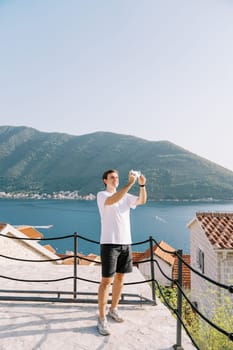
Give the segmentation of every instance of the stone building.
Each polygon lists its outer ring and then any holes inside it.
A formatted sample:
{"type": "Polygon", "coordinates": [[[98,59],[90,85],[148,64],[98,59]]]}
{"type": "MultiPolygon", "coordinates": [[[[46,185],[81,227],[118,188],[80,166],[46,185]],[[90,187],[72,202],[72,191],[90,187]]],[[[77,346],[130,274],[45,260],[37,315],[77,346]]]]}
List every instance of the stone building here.
{"type": "MultiPolygon", "coordinates": [[[[223,285],[229,286],[233,284],[233,213],[205,212],[197,212],[196,215],[188,225],[190,232],[190,244],[191,266],[201,274],[223,285]]],[[[233,301],[233,294],[224,288],[221,288],[215,284],[210,282],[201,276],[194,272],[191,272],[191,297],[193,302],[195,302],[199,309],[209,315],[217,305],[222,305],[227,300],[233,301]]]]}

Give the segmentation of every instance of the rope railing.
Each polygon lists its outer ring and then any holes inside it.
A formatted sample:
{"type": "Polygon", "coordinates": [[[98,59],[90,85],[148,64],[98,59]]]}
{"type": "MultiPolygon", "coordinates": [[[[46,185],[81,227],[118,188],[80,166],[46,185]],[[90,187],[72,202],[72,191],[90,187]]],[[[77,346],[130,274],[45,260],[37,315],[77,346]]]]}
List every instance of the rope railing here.
{"type": "MultiPolygon", "coordinates": [[[[27,279],[11,277],[11,276],[0,275],[0,278],[6,279],[14,281],[23,282],[40,283],[47,282],[45,283],[64,281],[64,280],[73,279],[74,283],[73,292],[75,298],[76,298],[77,290],[76,282],[79,280],[91,283],[99,284],[101,281],[92,280],[84,278],[78,277],[76,269],[76,264],[80,260],[87,261],[96,264],[101,264],[101,262],[86,257],[75,252],[74,254],[63,257],[57,258],[51,259],[53,258],[47,259],[26,259],[4,255],[5,254],[0,254],[2,258],[15,261],[34,263],[53,262],[64,261],[68,259],[73,259],[74,272],[72,276],[66,276],[61,278],[51,279],[27,279]]],[[[1,233],[0,236],[5,237],[3,238],[31,241],[48,241],[52,239],[54,240],[59,239],[64,239],[74,237],[74,250],[77,251],[77,244],[76,239],[79,238],[95,244],[100,244],[99,242],[85,237],[77,234],[77,231],[73,235],[69,235],[56,237],[50,237],[44,238],[40,237],[38,238],[22,237],[18,237],[7,235],[1,233]]],[[[154,282],[150,279],[147,280],[130,282],[124,284],[126,285],[130,285],[147,283],[154,282]]],[[[138,295],[141,303],[143,300],[152,304],[155,304],[155,300],[149,300],[148,298],[144,298],[138,295]]],[[[149,242],[149,240],[147,240],[142,243],[149,242]]],[[[3,292],[3,290],[0,291],[3,292]]],[[[1,301],[1,295],[0,298],[1,301]]],[[[48,299],[45,300],[48,301],[48,299]]]]}
{"type": "Polygon", "coordinates": [[[71,279],[73,279],[73,276],[69,276],[61,278],[55,279],[45,279],[41,280],[40,278],[40,280],[28,279],[21,279],[7,276],[1,275],[0,274],[0,278],[2,278],[15,281],[24,282],[31,282],[40,283],[44,282],[46,283],[51,282],[55,282],[71,279]]]}
{"type": "MultiPolygon", "coordinates": [[[[206,322],[213,328],[224,335],[230,340],[233,341],[233,333],[228,332],[210,320],[201,312],[198,309],[190,300],[185,293],[182,288],[182,264],[189,268],[192,272],[198,275],[202,278],[215,285],[219,287],[227,290],[231,293],[233,293],[233,285],[226,285],[218,282],[201,273],[195,269],[185,261],[182,257],[182,251],[176,251],[172,252],[163,248],[155,239],[153,239],[154,243],[164,252],[170,254],[174,254],[177,256],[180,267],[180,273],[178,277],[178,281],[170,278],[170,277],[165,275],[157,261],[154,258],[154,261],[157,265],[161,274],[167,278],[171,282],[175,283],[178,289],[178,296],[181,300],[181,305],[182,303],[182,295],[194,311],[206,322]]],[[[182,304],[180,309],[181,310],[173,310],[175,313],[179,322],[185,329],[188,335],[190,336],[189,332],[187,332],[187,327],[184,327],[184,322],[182,321],[182,304]]],[[[193,339],[190,337],[193,343],[194,343],[193,339]]],[[[195,346],[198,348],[196,343],[195,346]]]]}
{"type": "Polygon", "coordinates": [[[176,280],[176,282],[177,288],[179,289],[184,297],[188,303],[197,314],[210,325],[214,328],[219,332],[223,334],[229,338],[231,340],[233,340],[233,333],[228,332],[214,323],[210,320],[202,313],[198,310],[198,309],[189,299],[185,293],[182,288],[176,280]]]}
{"type": "Polygon", "coordinates": [[[157,286],[159,290],[160,294],[162,297],[164,303],[177,317],[181,323],[185,330],[192,342],[194,346],[198,349],[198,346],[195,341],[193,337],[186,326],[176,309],[173,307],[171,305],[168,301],[163,292],[160,285],[159,284],[157,280],[156,282],[157,286]]]}
{"type": "MultiPolygon", "coordinates": [[[[68,256],[52,259],[27,259],[17,258],[0,254],[0,257],[2,257],[6,259],[18,261],[25,262],[39,262],[37,263],[44,262],[51,262],[60,261],[64,261],[68,259],[75,258],[75,255],[66,255],[68,256]]],[[[101,264],[101,262],[100,261],[96,261],[85,257],[77,254],[76,257],[77,258],[81,260],[89,261],[90,262],[94,262],[97,264],[101,264]]]]}
{"type": "Polygon", "coordinates": [[[69,255],[65,257],[58,258],[52,259],[41,259],[43,260],[35,259],[25,259],[19,258],[8,256],[1,254],[0,253],[0,257],[2,257],[6,259],[17,261],[26,262],[38,262],[36,263],[43,262],[48,262],[63,261],[74,257],[74,255],[69,255]]]}
{"type": "MultiPolygon", "coordinates": [[[[187,334],[196,348],[199,349],[197,344],[184,322],[182,315],[182,297],[184,297],[187,302],[195,313],[217,331],[225,336],[230,340],[233,341],[233,333],[228,332],[213,322],[204,315],[187,296],[182,287],[182,266],[183,264],[195,274],[196,274],[203,279],[221,288],[233,293],[233,285],[227,285],[220,283],[201,273],[186,262],[182,257],[182,250],[176,250],[172,251],[164,249],[151,235],[149,239],[131,244],[132,246],[141,245],[146,243],[149,244],[150,257],[141,261],[137,261],[137,265],[150,263],[150,267],[151,278],[141,281],[125,282],[124,285],[132,285],[146,283],[150,283],[152,288],[152,299],[144,298],[140,295],[140,302],[148,302],[153,305],[156,305],[155,290],[157,287],[164,303],[173,313],[177,319],[177,336],[175,349],[183,349],[181,343],[181,326],[184,328],[187,334]],[[178,258],[178,279],[173,279],[164,272],[158,260],[154,258],[154,250],[155,246],[164,252],[178,258]],[[158,270],[164,278],[166,278],[172,285],[176,285],[178,293],[177,300],[177,308],[172,307],[162,290],[160,285],[155,277],[154,268],[155,264],[157,266],[158,270]]],[[[94,244],[100,244],[100,242],[90,239],[76,233],[63,236],[42,238],[18,237],[10,235],[0,234],[0,236],[9,239],[33,241],[47,241],[74,238],[74,254],[70,254],[63,257],[47,259],[26,259],[0,254],[1,258],[15,261],[37,263],[59,262],[58,261],[64,262],[68,259],[73,259],[73,263],[74,267],[73,276],[65,276],[60,278],[46,279],[23,279],[2,275],[0,275],[0,278],[14,281],[23,282],[45,283],[56,282],[73,279],[73,292],[61,291],[47,291],[49,293],[58,293],[58,298],[45,298],[45,301],[60,301],[65,302],[66,298],[60,298],[60,294],[73,294],[73,299],[68,299],[69,301],[80,302],[83,300],[77,298],[77,294],[86,294],[84,293],[77,292],[77,281],[80,280],[85,282],[98,284],[101,282],[77,276],[77,265],[81,259],[96,264],[101,264],[101,261],[97,261],[77,253],[77,239],[81,239],[94,244]]],[[[0,300],[19,300],[18,297],[3,297],[0,295],[0,300]]],[[[34,301],[41,300],[41,298],[20,297],[22,298],[20,300],[32,300],[34,301]]],[[[12,290],[0,290],[0,293],[9,292],[12,293],[12,290]]],[[[14,291],[17,293],[21,292],[25,294],[25,291],[14,291]]],[[[40,293],[46,293],[46,291],[37,291],[40,293]]],[[[88,293],[95,296],[98,293],[88,293]]],[[[90,302],[90,300],[84,299],[84,302],[90,302]]],[[[123,298],[121,302],[126,302],[123,298]]]]}

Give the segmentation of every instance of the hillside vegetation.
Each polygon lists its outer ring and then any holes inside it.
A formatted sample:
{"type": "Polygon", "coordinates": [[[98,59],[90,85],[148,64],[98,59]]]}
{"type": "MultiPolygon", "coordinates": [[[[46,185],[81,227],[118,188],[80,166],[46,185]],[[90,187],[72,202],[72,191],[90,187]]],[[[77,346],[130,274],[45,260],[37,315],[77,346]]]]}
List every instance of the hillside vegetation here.
{"type": "MultiPolygon", "coordinates": [[[[96,194],[103,187],[101,177],[104,170],[111,168],[117,168],[120,172],[120,185],[126,182],[129,169],[141,170],[147,178],[147,186],[149,199],[163,200],[168,199],[200,199],[204,198],[223,199],[233,199],[233,172],[194,154],[168,141],[151,141],[131,136],[105,132],[98,132],[80,136],[76,136],[60,133],[51,133],[41,132],[32,128],[22,127],[0,126],[0,191],[10,192],[17,191],[36,192],[40,193],[44,192],[51,193],[55,191],[66,190],[71,191],[78,190],[81,196],[90,193],[96,194]]],[[[137,186],[131,192],[138,191],[137,186]]]]}

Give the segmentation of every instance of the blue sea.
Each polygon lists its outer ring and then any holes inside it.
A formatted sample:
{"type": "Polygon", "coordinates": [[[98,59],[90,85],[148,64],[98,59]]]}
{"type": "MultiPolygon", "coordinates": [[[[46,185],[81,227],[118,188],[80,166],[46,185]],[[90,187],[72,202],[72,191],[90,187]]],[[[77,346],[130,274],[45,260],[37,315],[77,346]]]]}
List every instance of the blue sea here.
{"type": "MultiPolygon", "coordinates": [[[[74,242],[73,238],[53,240],[54,237],[61,237],[72,235],[76,232],[80,235],[92,240],[99,242],[100,234],[100,220],[96,201],[64,200],[60,200],[0,199],[0,222],[8,223],[14,226],[19,225],[45,226],[52,225],[52,228],[37,228],[45,237],[52,239],[48,241],[41,241],[41,245],[49,244],[53,246],[57,253],[63,253],[74,250],[74,242]]],[[[217,211],[228,212],[233,211],[233,201],[221,201],[216,202],[150,202],[131,211],[131,226],[133,243],[143,242],[151,236],[158,242],[162,240],[176,249],[182,249],[184,253],[189,253],[189,232],[187,225],[194,217],[196,212],[201,211],[217,211]]],[[[78,238],[78,252],[85,254],[94,253],[99,254],[99,245],[78,238]]],[[[133,246],[133,251],[144,251],[149,247],[148,243],[133,246]]]]}

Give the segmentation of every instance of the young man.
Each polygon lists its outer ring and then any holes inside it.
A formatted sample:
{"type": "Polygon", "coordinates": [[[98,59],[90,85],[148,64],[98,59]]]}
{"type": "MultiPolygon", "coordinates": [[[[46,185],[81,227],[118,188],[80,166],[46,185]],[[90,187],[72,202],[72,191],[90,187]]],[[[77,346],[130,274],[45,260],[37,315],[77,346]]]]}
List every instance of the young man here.
{"type": "Polygon", "coordinates": [[[142,205],[146,203],[147,198],[146,187],[146,179],[144,175],[130,172],[128,176],[128,183],[118,191],[117,190],[119,183],[119,175],[117,170],[112,169],[105,171],[102,177],[106,189],[97,193],[97,200],[101,221],[101,236],[100,240],[101,248],[102,278],[98,292],[98,302],[99,314],[97,328],[101,335],[109,335],[110,333],[106,317],[106,310],[109,294],[109,287],[113,281],[112,292],[112,300],[108,315],[110,317],[117,322],[123,322],[124,320],[119,314],[117,308],[122,291],[124,274],[132,271],[131,233],[130,226],[130,208],[134,209],[138,205],[142,205]],[[128,193],[131,188],[137,181],[139,185],[139,195],[135,196],[128,193]]]}

